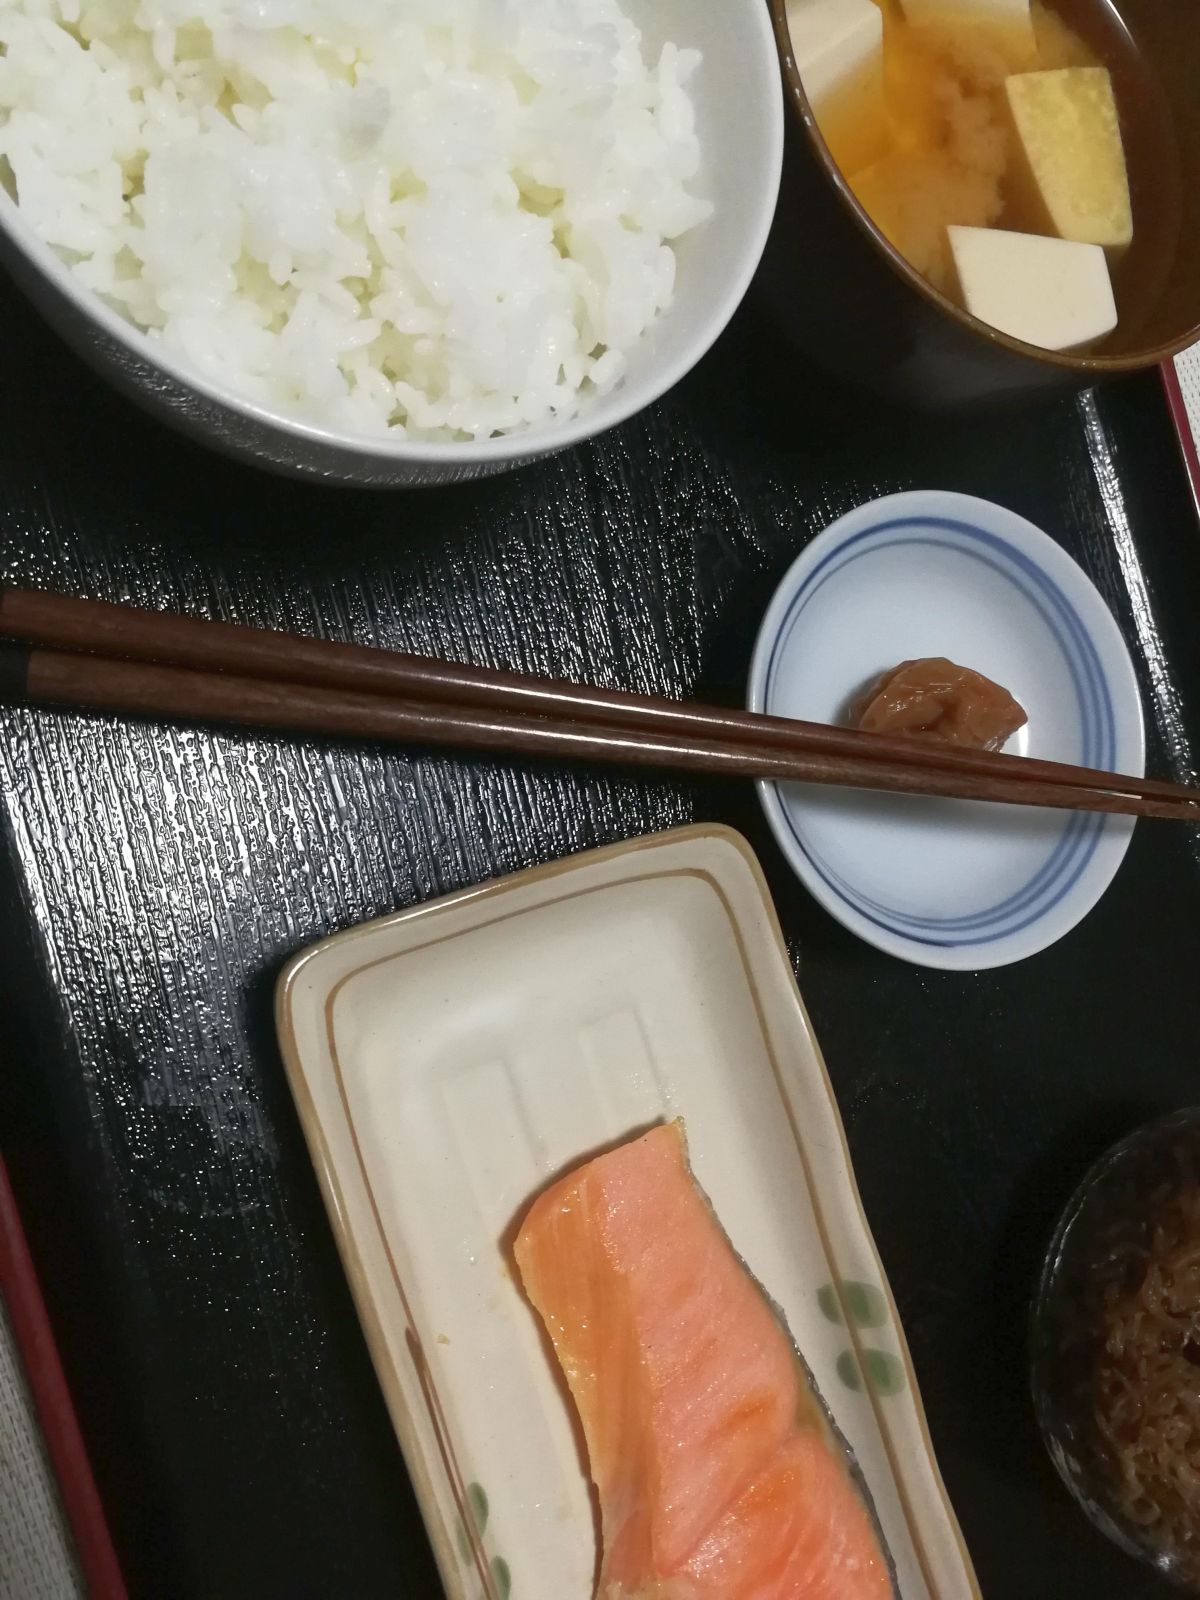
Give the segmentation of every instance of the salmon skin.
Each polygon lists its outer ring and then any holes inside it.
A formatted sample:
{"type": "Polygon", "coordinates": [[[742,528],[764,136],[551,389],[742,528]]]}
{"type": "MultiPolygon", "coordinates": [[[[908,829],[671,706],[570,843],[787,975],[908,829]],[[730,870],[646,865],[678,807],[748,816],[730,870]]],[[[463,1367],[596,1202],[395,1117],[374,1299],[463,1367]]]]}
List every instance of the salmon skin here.
{"type": "Polygon", "coordinates": [[[847,1445],[837,1433],[782,1319],[735,1252],[691,1173],[680,1121],[652,1130],[577,1168],[534,1200],[515,1239],[515,1255],[525,1290],[546,1326],[581,1419],[600,1507],[603,1545],[596,1600],[893,1600],[897,1592],[872,1507],[847,1445]]]}

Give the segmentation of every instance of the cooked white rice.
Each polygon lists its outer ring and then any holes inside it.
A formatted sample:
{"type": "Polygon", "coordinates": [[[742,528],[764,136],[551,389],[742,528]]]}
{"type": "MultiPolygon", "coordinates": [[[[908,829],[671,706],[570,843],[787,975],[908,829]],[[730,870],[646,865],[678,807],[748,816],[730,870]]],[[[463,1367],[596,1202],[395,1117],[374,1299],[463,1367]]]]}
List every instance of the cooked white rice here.
{"type": "Polygon", "coordinates": [[[187,367],[275,410],[347,430],[421,439],[481,438],[572,413],[586,394],[619,382],[629,352],[672,299],[675,259],[670,243],[709,214],[692,190],[701,158],[686,84],[700,57],[670,45],[648,66],[637,30],[615,0],[0,0],[0,162],[27,221],[97,291],[187,367]]]}

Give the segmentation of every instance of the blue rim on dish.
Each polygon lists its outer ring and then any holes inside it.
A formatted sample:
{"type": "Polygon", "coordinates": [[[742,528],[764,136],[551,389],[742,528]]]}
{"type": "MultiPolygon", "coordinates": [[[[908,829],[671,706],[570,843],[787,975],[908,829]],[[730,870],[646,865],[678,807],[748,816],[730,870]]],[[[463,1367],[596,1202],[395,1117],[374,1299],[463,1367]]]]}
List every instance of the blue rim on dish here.
{"type": "MultiPolygon", "coordinates": [[[[1063,758],[1104,769],[1143,770],[1141,713],[1131,663],[1110,614],[1081,570],[1044,533],[1004,509],[963,495],[916,492],[885,498],[842,517],[812,543],[786,576],[762,626],[751,674],[751,706],[787,715],[778,692],[778,668],[806,611],[827,584],[868,556],[908,549],[921,556],[940,549],[975,562],[1013,590],[1037,616],[1061,655],[1078,707],[1081,747],[1063,758]],[[1110,675],[1117,663],[1121,705],[1120,727],[1110,675]],[[1054,566],[1076,595],[1073,599],[1053,571],[1054,566]],[[1096,641],[1102,636],[1108,669],[1096,641]]],[[[934,916],[884,902],[850,881],[824,857],[774,783],[761,783],[760,791],[771,823],[799,873],[829,910],[871,942],[925,964],[960,967],[992,966],[1031,953],[1062,933],[1098,899],[1124,853],[1131,828],[1127,822],[1090,813],[1067,813],[1059,838],[1026,880],[992,904],[962,915],[934,916]],[[1089,875],[1094,880],[1074,916],[1067,903],[1089,875]],[[1110,860],[1097,860],[1103,848],[1110,860]]]]}

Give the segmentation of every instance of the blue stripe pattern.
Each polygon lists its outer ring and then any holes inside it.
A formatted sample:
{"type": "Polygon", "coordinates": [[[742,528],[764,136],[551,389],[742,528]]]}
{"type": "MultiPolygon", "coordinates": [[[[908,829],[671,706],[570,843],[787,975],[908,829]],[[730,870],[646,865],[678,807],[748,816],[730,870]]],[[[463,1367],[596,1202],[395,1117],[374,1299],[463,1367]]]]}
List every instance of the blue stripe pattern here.
{"type": "MultiPolygon", "coordinates": [[[[775,710],[776,668],[807,606],[827,583],[865,555],[904,546],[948,549],[979,562],[1010,584],[1038,614],[1062,653],[1075,694],[1082,733],[1081,764],[1108,770],[1116,768],[1115,718],[1109,685],[1092,639],[1072,604],[1050,576],[1021,550],[999,536],[955,519],[926,517],[889,520],[849,536],[822,558],[793,598],[776,637],[768,663],[765,686],[765,709],[775,710]]],[[[780,805],[789,832],[818,875],[850,908],[880,928],[915,942],[946,947],[993,943],[1017,933],[1043,917],[1069,893],[1091,861],[1106,821],[1098,814],[1072,813],[1053,851],[1023,887],[988,909],[961,917],[929,918],[887,906],[861,893],[827,863],[802,836],[783,796],[780,805]]]]}

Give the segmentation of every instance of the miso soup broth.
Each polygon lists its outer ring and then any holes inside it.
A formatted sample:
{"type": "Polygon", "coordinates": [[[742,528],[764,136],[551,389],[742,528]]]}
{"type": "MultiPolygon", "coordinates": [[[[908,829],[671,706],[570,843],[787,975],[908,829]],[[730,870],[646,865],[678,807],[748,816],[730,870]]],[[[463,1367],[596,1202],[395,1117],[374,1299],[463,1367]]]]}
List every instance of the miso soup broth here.
{"type": "MultiPolygon", "coordinates": [[[[1108,0],[1034,0],[1027,7],[1018,0],[868,0],[881,14],[881,27],[863,0],[789,0],[794,41],[825,12],[848,37],[835,45],[841,61],[859,61],[830,88],[827,65],[821,93],[809,92],[821,132],[856,199],[887,239],[935,288],[1005,331],[1052,348],[1101,349],[1116,325],[1127,338],[1150,310],[1170,270],[1180,215],[1179,162],[1168,112],[1131,35],[1108,0]],[[1058,231],[1038,201],[1013,106],[1016,94],[1006,83],[1029,84],[1022,74],[1058,74],[1093,90],[1106,71],[1113,140],[1133,230],[1122,239],[1080,243],[1080,235],[1058,231]],[[987,296],[975,304],[954,243],[962,229],[1001,230],[1010,235],[992,276],[1007,272],[1027,239],[1030,294],[1053,294],[1045,279],[1063,269],[1057,295],[1073,304],[1094,291],[1106,296],[1109,311],[1081,324],[1103,331],[1081,345],[1069,330],[1059,342],[1026,331],[1048,326],[1045,313],[1008,321],[1005,310],[989,317],[987,296]],[[1046,237],[1067,242],[1048,250],[1046,237]]],[[[1069,128],[1061,152],[1068,185],[1072,176],[1069,128]]],[[[796,59],[807,88],[809,81],[800,47],[796,59]]],[[[1078,316],[1064,321],[1065,330],[1080,328],[1078,316]]],[[[1056,158],[1052,123],[1048,153],[1056,158]]]]}

